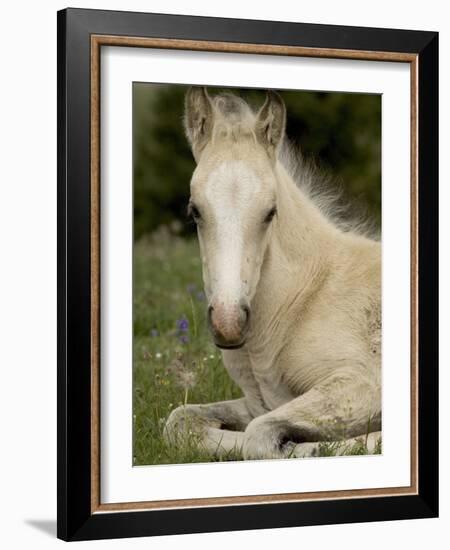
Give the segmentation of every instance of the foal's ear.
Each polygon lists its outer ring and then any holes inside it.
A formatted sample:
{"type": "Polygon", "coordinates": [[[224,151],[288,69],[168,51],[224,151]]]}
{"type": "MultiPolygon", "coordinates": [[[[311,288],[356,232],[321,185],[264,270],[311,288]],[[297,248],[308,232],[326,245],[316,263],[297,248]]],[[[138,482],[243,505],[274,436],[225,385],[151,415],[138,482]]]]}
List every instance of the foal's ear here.
{"type": "Polygon", "coordinates": [[[275,158],[277,150],[284,136],[286,120],[286,109],[283,101],[279,94],[271,90],[269,90],[264,104],[258,113],[255,125],[255,131],[258,141],[267,149],[270,156],[275,158]]]}
{"type": "Polygon", "coordinates": [[[190,87],[186,94],[185,101],[185,112],[184,121],[186,134],[192,150],[195,160],[198,162],[202,151],[211,137],[213,125],[213,108],[210,98],[205,87],[190,87]]]}

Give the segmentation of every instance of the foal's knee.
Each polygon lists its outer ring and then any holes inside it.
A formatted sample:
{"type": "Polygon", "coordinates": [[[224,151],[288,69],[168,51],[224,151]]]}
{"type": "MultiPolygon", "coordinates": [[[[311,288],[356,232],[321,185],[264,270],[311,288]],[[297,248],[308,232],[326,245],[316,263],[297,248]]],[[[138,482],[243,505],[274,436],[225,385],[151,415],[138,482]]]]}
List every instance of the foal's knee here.
{"type": "Polygon", "coordinates": [[[182,405],[173,410],[166,421],[163,432],[165,439],[170,443],[174,443],[194,433],[199,433],[203,428],[204,422],[195,405],[182,405]]]}
{"type": "Polygon", "coordinates": [[[297,444],[309,441],[315,437],[313,428],[307,425],[302,425],[294,424],[286,420],[280,420],[263,416],[255,419],[247,426],[244,437],[243,454],[245,459],[255,459],[286,458],[293,456],[293,452],[297,444]]]}

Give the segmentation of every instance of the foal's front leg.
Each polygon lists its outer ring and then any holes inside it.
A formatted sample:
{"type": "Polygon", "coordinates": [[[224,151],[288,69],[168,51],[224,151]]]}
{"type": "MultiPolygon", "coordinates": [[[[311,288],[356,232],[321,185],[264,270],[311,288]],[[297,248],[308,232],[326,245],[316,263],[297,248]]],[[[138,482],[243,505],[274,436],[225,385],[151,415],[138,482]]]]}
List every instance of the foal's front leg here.
{"type": "Polygon", "coordinates": [[[174,445],[182,444],[192,437],[199,447],[212,455],[223,456],[235,451],[239,453],[242,449],[245,429],[253,417],[248,409],[245,398],[200,405],[191,404],[183,405],[171,412],[164,429],[164,435],[169,444],[174,445]]]}
{"type": "Polygon", "coordinates": [[[376,431],[381,429],[381,410],[380,389],[378,383],[365,373],[364,368],[356,369],[348,369],[338,370],[327,379],[302,395],[272,411],[256,418],[247,426],[244,440],[243,453],[245,459],[266,458],[284,458],[294,456],[304,456],[316,454],[318,446],[317,442],[328,441],[342,441],[376,431]]]}

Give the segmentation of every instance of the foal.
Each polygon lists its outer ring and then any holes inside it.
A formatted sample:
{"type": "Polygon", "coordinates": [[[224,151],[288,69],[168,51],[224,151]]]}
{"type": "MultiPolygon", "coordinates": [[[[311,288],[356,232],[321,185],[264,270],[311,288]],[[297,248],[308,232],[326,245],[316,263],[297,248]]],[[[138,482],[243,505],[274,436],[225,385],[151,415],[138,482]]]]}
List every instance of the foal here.
{"type": "Polygon", "coordinates": [[[191,88],[186,95],[185,128],[197,165],[192,177],[189,210],[197,225],[210,329],[215,343],[221,349],[225,368],[242,390],[244,398],[208,404],[182,406],[172,412],[164,429],[169,443],[176,444],[187,434],[186,426],[196,434],[200,446],[216,456],[240,449],[245,459],[309,456],[317,453],[320,442],[336,440],[338,455],[361,438],[372,453],[381,434],[381,244],[353,231],[342,229],[304,189],[307,178],[314,192],[314,177],[305,170],[297,170],[285,142],[286,109],[281,97],[269,91],[264,104],[256,114],[243,100],[232,94],[221,94],[211,98],[204,88],[191,88]]]}

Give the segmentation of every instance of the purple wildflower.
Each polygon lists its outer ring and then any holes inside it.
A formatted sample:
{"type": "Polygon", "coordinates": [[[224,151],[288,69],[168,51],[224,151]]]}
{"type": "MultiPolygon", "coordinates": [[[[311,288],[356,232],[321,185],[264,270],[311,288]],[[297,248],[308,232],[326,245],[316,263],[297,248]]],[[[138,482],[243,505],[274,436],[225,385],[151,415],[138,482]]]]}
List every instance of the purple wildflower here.
{"type": "Polygon", "coordinates": [[[205,300],[205,293],[203,291],[199,291],[197,294],[197,299],[202,302],[203,301],[205,300]]]}
{"type": "Polygon", "coordinates": [[[153,328],[150,332],[150,336],[154,338],[155,337],[159,336],[159,331],[157,329],[153,328]]]}
{"type": "Polygon", "coordinates": [[[189,329],[189,323],[187,319],[183,317],[183,318],[177,320],[176,323],[177,330],[180,332],[187,332],[189,329]]]}
{"type": "Polygon", "coordinates": [[[189,342],[189,338],[188,335],[184,334],[183,334],[178,337],[179,342],[183,344],[187,344],[189,342]]]}

